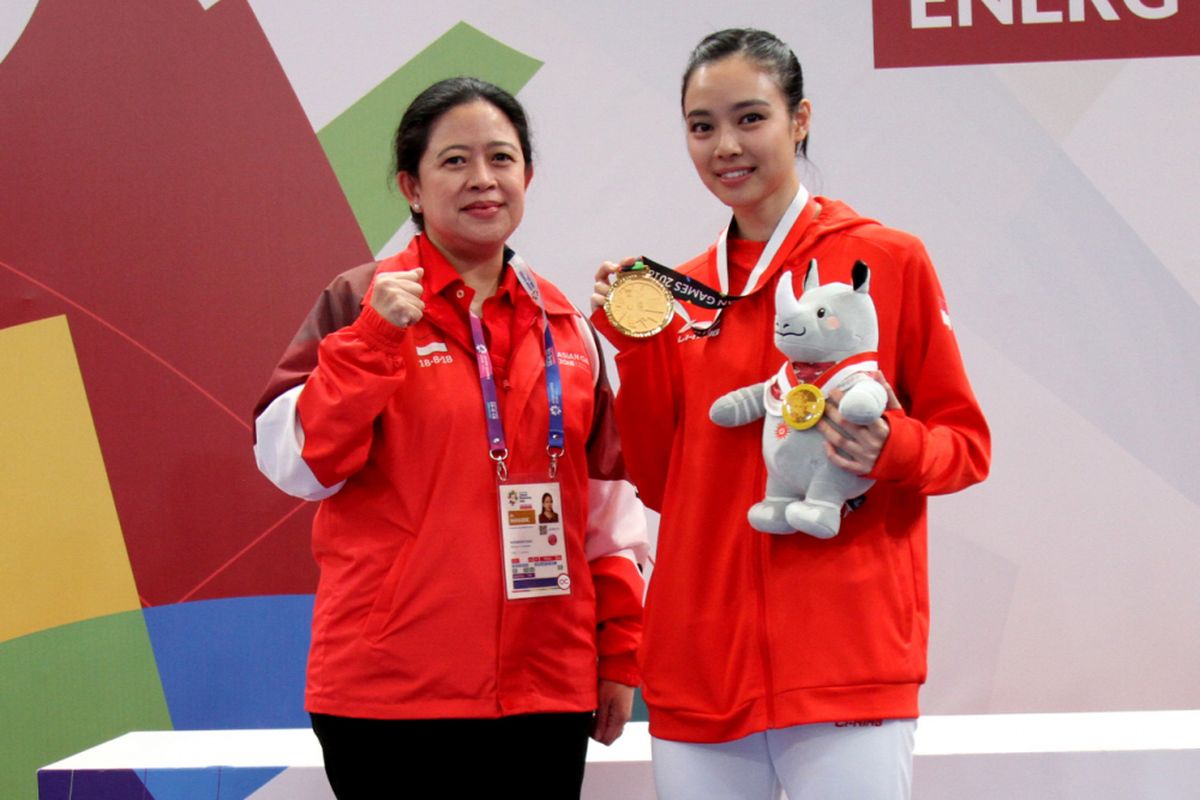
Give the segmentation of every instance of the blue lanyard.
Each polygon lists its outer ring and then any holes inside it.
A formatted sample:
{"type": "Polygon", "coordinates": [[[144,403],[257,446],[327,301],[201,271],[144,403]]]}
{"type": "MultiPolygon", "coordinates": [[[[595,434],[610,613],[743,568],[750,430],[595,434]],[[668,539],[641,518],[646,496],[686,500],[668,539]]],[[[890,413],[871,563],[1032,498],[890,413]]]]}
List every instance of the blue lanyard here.
{"type": "MultiPolygon", "coordinates": [[[[519,256],[513,253],[509,262],[522,286],[542,312],[544,327],[545,379],[549,417],[547,451],[550,460],[549,477],[554,478],[557,472],[557,461],[564,451],[565,438],[562,383],[559,364],[547,314],[536,280],[527,266],[519,256]]],[[[500,413],[493,367],[484,336],[482,321],[471,311],[469,318],[483,395],[489,455],[496,464],[497,475],[501,481],[507,480],[508,471],[506,462],[509,454],[500,413]]]]}

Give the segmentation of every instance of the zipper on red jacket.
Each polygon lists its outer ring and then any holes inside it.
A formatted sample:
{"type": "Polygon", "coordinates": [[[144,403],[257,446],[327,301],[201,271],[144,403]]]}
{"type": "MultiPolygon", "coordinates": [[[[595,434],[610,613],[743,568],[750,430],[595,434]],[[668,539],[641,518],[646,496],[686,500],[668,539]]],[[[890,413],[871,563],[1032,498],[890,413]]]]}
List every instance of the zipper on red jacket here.
{"type": "MultiPolygon", "coordinates": [[[[775,727],[775,716],[773,678],[767,614],[766,576],[768,560],[769,535],[756,532],[758,541],[757,554],[758,558],[757,585],[759,601],[759,623],[761,631],[760,642],[764,682],[765,702],[767,721],[766,727],[770,729],[775,727]]],[[[760,459],[759,484],[765,486],[765,465],[760,459]]]]}

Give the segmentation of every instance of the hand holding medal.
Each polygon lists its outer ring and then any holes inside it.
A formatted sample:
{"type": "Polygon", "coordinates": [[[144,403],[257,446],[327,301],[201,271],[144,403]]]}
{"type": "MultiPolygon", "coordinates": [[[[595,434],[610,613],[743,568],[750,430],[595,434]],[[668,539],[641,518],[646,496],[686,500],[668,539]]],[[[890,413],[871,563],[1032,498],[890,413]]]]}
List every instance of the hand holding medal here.
{"type": "Polygon", "coordinates": [[[637,257],[629,257],[618,263],[607,261],[601,264],[595,275],[594,291],[591,297],[591,308],[593,312],[603,308],[612,289],[614,276],[623,268],[631,265],[637,261],[637,257]]]}
{"type": "Polygon", "coordinates": [[[606,261],[598,271],[592,300],[593,310],[603,307],[611,324],[624,334],[638,339],[653,336],[667,327],[678,307],[689,328],[694,328],[700,337],[714,330],[721,311],[740,298],[714,290],[695,278],[680,273],[643,256],[639,258],[627,258],[618,265],[606,261]],[[712,320],[702,325],[694,323],[678,301],[685,301],[699,308],[717,312],[712,320]]]}
{"type": "MultiPolygon", "coordinates": [[[[733,303],[751,294],[777,271],[789,249],[785,245],[808,206],[809,195],[803,187],[798,185],[794,196],[759,257],[740,294],[730,294],[726,241],[728,230],[723,231],[713,251],[718,288],[714,289],[692,275],[678,272],[645,257],[624,259],[620,264],[605,262],[597,272],[592,299],[593,311],[603,307],[611,324],[625,335],[636,338],[650,337],[667,328],[677,308],[685,322],[684,329],[693,331],[698,338],[718,332],[721,315],[733,303]],[[702,318],[693,321],[683,303],[704,311],[702,318]]],[[[806,427],[814,425],[819,417],[818,413],[806,427]]],[[[809,215],[816,213],[815,205],[809,215]]]]}
{"type": "Polygon", "coordinates": [[[674,314],[674,301],[670,292],[652,275],[643,259],[638,259],[632,264],[622,269],[608,291],[603,307],[610,322],[625,335],[637,338],[645,338],[661,332],[669,323],[674,314]]]}
{"type": "Polygon", "coordinates": [[[618,263],[606,262],[597,270],[592,303],[593,310],[603,309],[611,324],[623,334],[636,338],[646,338],[663,330],[674,315],[674,304],[670,293],[648,271],[642,258],[630,257],[618,263]]]}

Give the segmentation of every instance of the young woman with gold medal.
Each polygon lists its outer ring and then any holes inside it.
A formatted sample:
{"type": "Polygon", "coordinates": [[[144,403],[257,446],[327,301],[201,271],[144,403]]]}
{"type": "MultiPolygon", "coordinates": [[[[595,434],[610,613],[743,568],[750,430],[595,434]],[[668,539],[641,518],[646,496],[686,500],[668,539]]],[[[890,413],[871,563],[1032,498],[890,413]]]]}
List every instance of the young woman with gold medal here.
{"type": "MultiPolygon", "coordinates": [[[[662,513],[655,566],[649,589],[641,661],[653,743],[655,777],[659,798],[768,798],[782,785],[791,800],[834,797],[908,798],[919,689],[925,678],[929,617],[926,530],[926,496],[960,490],[986,477],[990,458],[989,430],[968,383],[936,273],[919,239],[860,216],[841,201],[810,195],[799,179],[795,156],[804,152],[813,117],[796,56],[778,38],[761,30],[725,30],[707,37],[693,52],[683,78],[682,105],[689,154],[705,187],[732,211],[732,221],[714,246],[675,270],[725,301],[719,308],[681,302],[676,315],[650,336],[600,311],[635,260],[605,264],[597,271],[592,320],[615,346],[621,381],[616,404],[626,462],[644,503],[662,513]],[[878,368],[894,391],[884,417],[868,425],[852,425],[838,411],[839,394],[797,385],[786,421],[774,432],[754,426],[720,428],[707,417],[713,400],[736,388],[760,382],[780,369],[773,340],[774,290],[782,274],[793,271],[797,287],[814,258],[823,282],[847,282],[857,260],[870,266],[871,296],[879,317],[878,368]],[[762,497],[766,478],[760,439],[806,426],[821,431],[829,460],[843,470],[875,481],[832,538],[761,533],[750,526],[745,511],[762,497]]],[[[690,289],[670,278],[676,298],[690,289]]]]}

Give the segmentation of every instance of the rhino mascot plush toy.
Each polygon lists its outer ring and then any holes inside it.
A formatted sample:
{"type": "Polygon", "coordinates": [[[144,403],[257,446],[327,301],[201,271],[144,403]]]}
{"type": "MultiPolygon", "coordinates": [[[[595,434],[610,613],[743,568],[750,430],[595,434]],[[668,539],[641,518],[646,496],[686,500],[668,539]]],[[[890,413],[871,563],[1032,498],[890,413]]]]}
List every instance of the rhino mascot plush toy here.
{"type": "Polygon", "coordinates": [[[862,495],[874,482],[848,472],[828,462],[822,434],[814,427],[821,416],[827,393],[837,388],[845,392],[837,408],[847,420],[864,426],[879,418],[887,407],[887,390],[873,377],[877,370],[878,320],[869,292],[870,269],[860,260],[852,268],[853,286],[841,283],[820,284],[816,260],[812,260],[805,279],[801,298],[795,298],[791,272],[783,272],[776,288],[774,343],[786,358],[779,372],[764,382],[743,387],[718,398],[710,408],[710,419],[722,427],[735,427],[763,418],[762,450],[768,473],[764,498],[748,510],[750,526],[765,533],[788,534],[798,531],[823,539],[838,535],[844,502],[862,495]]]}

